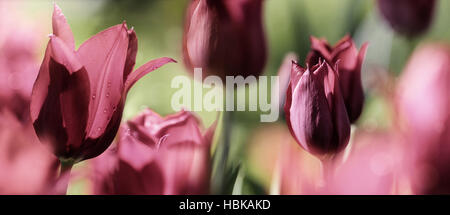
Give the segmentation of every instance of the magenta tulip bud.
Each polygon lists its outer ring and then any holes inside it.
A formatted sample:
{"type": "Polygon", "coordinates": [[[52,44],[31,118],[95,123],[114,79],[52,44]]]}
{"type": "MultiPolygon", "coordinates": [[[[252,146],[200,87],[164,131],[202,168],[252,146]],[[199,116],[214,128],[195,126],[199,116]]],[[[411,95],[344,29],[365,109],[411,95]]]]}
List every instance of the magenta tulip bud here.
{"type": "Polygon", "coordinates": [[[433,19],[436,2],[436,0],[377,0],[378,7],[381,14],[395,31],[399,33],[410,37],[418,35],[426,31],[429,27],[433,19]]]}
{"type": "Polygon", "coordinates": [[[450,194],[450,188],[450,76],[450,46],[445,44],[429,44],[419,48],[414,52],[407,65],[400,79],[397,89],[397,110],[399,118],[398,124],[402,126],[402,132],[405,142],[411,150],[408,154],[413,189],[416,194],[450,194]]]}
{"type": "Polygon", "coordinates": [[[329,157],[341,151],[348,144],[350,132],[350,125],[342,95],[340,90],[338,73],[325,61],[306,69],[293,62],[292,66],[290,82],[287,92],[285,107],[286,120],[292,135],[301,146],[307,151],[321,158],[329,157]]]}
{"type": "Polygon", "coordinates": [[[121,127],[120,137],[116,148],[108,151],[94,160],[94,192],[98,194],[163,194],[167,195],[184,194],[207,194],[209,189],[209,183],[211,170],[210,151],[215,124],[202,135],[200,121],[190,112],[183,111],[163,118],[147,108],[142,114],[121,127]]]}
{"type": "Polygon", "coordinates": [[[31,116],[36,133],[42,142],[49,143],[55,154],[61,159],[76,162],[98,156],[109,146],[114,138],[119,127],[127,92],[136,81],[146,74],[173,60],[169,58],[162,58],[148,62],[132,73],[137,50],[137,38],[133,29],[128,29],[125,23],[114,26],[95,35],[81,45],[79,49],[75,50],[74,39],[69,26],[59,7],[55,5],[53,16],[53,35],[51,35],[39,73],[34,85],[31,100],[31,116]]]}
{"type": "Polygon", "coordinates": [[[325,60],[328,64],[333,65],[337,64],[342,95],[344,100],[350,122],[353,123],[358,119],[362,111],[364,103],[364,93],[361,78],[361,70],[367,49],[367,43],[363,44],[359,53],[356,46],[350,36],[345,36],[333,47],[329,45],[327,41],[311,37],[311,49],[307,59],[307,64],[314,65],[318,63],[320,59],[325,60]]]}
{"type": "Polygon", "coordinates": [[[191,0],[187,10],[183,42],[183,52],[185,64],[191,73],[194,68],[202,68],[205,75],[215,75],[221,77],[224,81],[226,76],[241,76],[246,77],[251,75],[258,76],[262,73],[266,60],[266,47],[262,21],[263,0],[191,0]]]}

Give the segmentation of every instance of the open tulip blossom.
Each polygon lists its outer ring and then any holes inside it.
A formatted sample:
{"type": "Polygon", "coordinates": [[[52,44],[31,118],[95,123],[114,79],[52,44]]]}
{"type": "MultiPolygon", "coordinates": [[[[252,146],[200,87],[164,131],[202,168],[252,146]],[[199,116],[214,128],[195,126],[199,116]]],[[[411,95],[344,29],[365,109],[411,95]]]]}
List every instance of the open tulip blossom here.
{"type": "Polygon", "coordinates": [[[110,145],[115,136],[120,124],[127,92],[139,78],[167,63],[175,61],[169,58],[161,58],[149,62],[133,72],[137,49],[137,37],[133,29],[128,29],[125,23],[114,26],[95,35],[81,45],[78,50],[75,50],[74,38],[67,22],[59,7],[55,5],[53,16],[53,33],[50,38],[43,62],[33,88],[31,103],[31,115],[36,133],[42,142],[49,144],[55,155],[65,162],[74,163],[98,156],[110,145]]]}
{"type": "Polygon", "coordinates": [[[94,192],[100,194],[167,194],[171,195],[178,194],[207,194],[209,189],[209,183],[211,169],[210,160],[210,149],[215,128],[215,125],[211,126],[203,135],[198,120],[191,112],[183,111],[163,118],[148,108],[139,116],[123,125],[120,132],[120,137],[116,147],[108,151],[94,160],[94,192]]]}

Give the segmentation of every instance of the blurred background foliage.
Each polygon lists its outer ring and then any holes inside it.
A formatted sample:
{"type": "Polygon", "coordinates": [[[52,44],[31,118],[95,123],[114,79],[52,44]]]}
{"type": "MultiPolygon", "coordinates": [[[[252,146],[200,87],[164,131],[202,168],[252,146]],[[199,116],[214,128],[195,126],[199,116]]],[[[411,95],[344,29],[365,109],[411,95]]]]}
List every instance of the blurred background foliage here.
{"type": "MultiPolygon", "coordinates": [[[[362,73],[367,99],[363,114],[357,124],[358,128],[377,129],[389,129],[393,112],[389,99],[389,86],[401,72],[412,50],[420,43],[427,41],[450,41],[450,1],[439,1],[433,24],[427,33],[418,38],[411,40],[395,34],[380,17],[374,0],[265,0],[264,19],[269,56],[265,71],[265,75],[276,75],[282,59],[289,51],[299,54],[300,63],[304,60],[309,49],[309,36],[323,37],[333,44],[345,35],[350,33],[359,47],[364,42],[370,42],[368,52],[362,73]],[[386,86],[379,90],[380,82],[373,82],[381,78],[386,86]]],[[[43,55],[48,33],[51,33],[52,2],[56,2],[62,9],[67,18],[75,37],[77,47],[84,41],[99,31],[126,20],[129,27],[133,26],[138,35],[139,43],[136,67],[141,65],[151,59],[166,56],[176,59],[179,63],[165,66],[141,79],[131,90],[125,107],[124,120],[129,119],[139,113],[143,108],[148,107],[163,115],[173,113],[170,103],[171,96],[177,89],[171,88],[170,84],[173,77],[180,75],[187,75],[181,55],[181,44],[185,10],[188,0],[99,0],[95,1],[85,0],[29,0],[23,2],[17,12],[32,25],[40,26],[43,30],[34,36],[42,39],[41,56],[43,55]]],[[[268,194],[280,139],[278,135],[286,128],[282,118],[276,123],[259,123],[259,112],[238,112],[233,125],[228,174],[229,188],[226,192],[236,194],[268,194]],[[273,132],[268,138],[257,138],[261,132],[265,134],[273,132]]],[[[69,194],[89,194],[89,183],[85,178],[81,177],[70,184],[69,194]]],[[[206,127],[212,124],[219,114],[215,112],[198,112],[206,127]]],[[[78,169],[85,168],[86,164],[80,163],[78,169]]]]}

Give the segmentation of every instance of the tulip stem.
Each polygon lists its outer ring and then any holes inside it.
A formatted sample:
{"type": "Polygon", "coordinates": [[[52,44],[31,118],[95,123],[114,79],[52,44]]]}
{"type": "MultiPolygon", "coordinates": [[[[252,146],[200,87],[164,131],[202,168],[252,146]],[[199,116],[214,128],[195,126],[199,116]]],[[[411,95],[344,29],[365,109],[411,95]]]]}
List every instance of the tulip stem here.
{"type": "Polygon", "coordinates": [[[326,191],[329,184],[332,179],[334,174],[335,162],[335,156],[332,157],[328,157],[328,158],[321,159],[321,164],[322,178],[322,182],[323,182],[321,187],[325,189],[326,191]]]}
{"type": "Polygon", "coordinates": [[[62,161],[61,159],[60,172],[56,186],[57,194],[62,195],[66,195],[70,177],[71,170],[74,164],[74,162],[70,161],[62,161]]]}
{"type": "MultiPolygon", "coordinates": [[[[230,149],[230,145],[232,132],[232,126],[234,111],[226,109],[226,99],[224,101],[224,108],[222,112],[222,129],[221,136],[218,149],[218,162],[216,171],[215,176],[213,189],[215,194],[225,194],[227,189],[227,183],[226,185],[227,180],[225,180],[226,175],[228,158],[230,149]]],[[[226,93],[224,97],[231,96],[227,99],[234,99],[234,89],[227,88],[226,93]]]]}

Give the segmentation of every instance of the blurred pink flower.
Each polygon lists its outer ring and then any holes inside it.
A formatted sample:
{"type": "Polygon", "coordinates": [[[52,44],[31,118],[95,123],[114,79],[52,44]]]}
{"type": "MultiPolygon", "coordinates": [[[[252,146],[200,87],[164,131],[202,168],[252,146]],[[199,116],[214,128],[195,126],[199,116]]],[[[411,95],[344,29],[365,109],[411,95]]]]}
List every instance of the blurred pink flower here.
{"type": "Polygon", "coordinates": [[[35,35],[41,30],[39,25],[28,25],[24,23],[24,18],[15,13],[19,2],[8,2],[2,1],[0,4],[0,90],[0,110],[5,109],[11,111],[23,122],[27,122],[30,118],[29,109],[29,105],[32,87],[37,75],[39,63],[37,58],[39,49],[39,41],[35,35]]]}
{"type": "Polygon", "coordinates": [[[409,166],[411,173],[412,186],[415,193],[424,194],[450,193],[450,46],[446,44],[428,44],[421,47],[416,50],[411,57],[401,77],[397,87],[397,94],[396,101],[398,116],[398,124],[404,137],[405,144],[410,150],[408,154],[409,166]]]}
{"type": "Polygon", "coordinates": [[[31,103],[31,116],[36,133],[42,142],[48,142],[56,156],[63,160],[73,163],[98,156],[111,144],[119,127],[127,93],[134,83],[146,74],[174,60],[169,58],[161,58],[148,62],[133,72],[137,50],[137,37],[133,29],[128,29],[125,23],[111,27],[95,35],[82,44],[79,49],[75,50],[74,39],[70,28],[60,8],[55,4],[52,20],[53,34],[50,38],[41,67],[33,88],[31,103]]]}
{"type": "Polygon", "coordinates": [[[364,103],[364,93],[361,78],[361,71],[368,45],[367,43],[363,44],[359,53],[351,37],[347,35],[343,38],[334,46],[329,45],[327,41],[322,39],[318,39],[314,37],[310,37],[311,43],[311,49],[308,55],[306,62],[309,66],[316,65],[320,59],[327,61],[331,65],[337,64],[341,90],[350,122],[353,123],[358,119],[362,111],[364,103]]]}
{"type": "Polygon", "coordinates": [[[193,72],[193,68],[203,68],[204,79],[207,75],[215,75],[221,77],[224,81],[226,76],[242,76],[246,77],[251,75],[258,76],[262,73],[266,60],[266,46],[262,20],[263,0],[190,0],[187,10],[184,33],[183,44],[183,54],[185,63],[189,70],[189,72],[193,72]]]}
{"type": "Polygon", "coordinates": [[[332,176],[326,187],[324,194],[345,195],[385,195],[396,194],[395,178],[399,176],[401,171],[402,153],[401,147],[391,134],[380,132],[360,132],[355,135],[348,155],[342,156],[349,156],[345,158],[343,163],[337,162],[332,176]]]}
{"type": "Polygon", "coordinates": [[[104,154],[93,160],[94,170],[93,174],[94,193],[99,194],[163,194],[167,195],[182,194],[208,194],[211,168],[210,159],[210,150],[215,124],[202,135],[200,128],[200,123],[196,117],[189,112],[183,111],[163,118],[151,110],[147,109],[140,115],[134,119],[129,121],[121,128],[119,140],[116,147],[108,151],[104,154]]]}
{"type": "Polygon", "coordinates": [[[394,30],[401,34],[408,36],[415,36],[422,33],[428,29],[433,19],[435,7],[438,1],[434,0],[377,0],[378,7],[381,14],[386,20],[394,30]]]}
{"type": "Polygon", "coordinates": [[[300,145],[307,151],[317,156],[321,159],[333,156],[344,149],[348,144],[350,133],[350,124],[341,92],[337,72],[327,62],[323,61],[306,69],[302,68],[295,61],[292,65],[290,83],[287,92],[285,107],[284,106],[287,123],[292,135],[300,145]]]}
{"type": "Polygon", "coordinates": [[[34,133],[31,123],[24,124],[17,119],[9,110],[4,110],[0,112],[0,194],[53,194],[54,190],[59,162],[56,157],[42,146],[34,133]]]}

